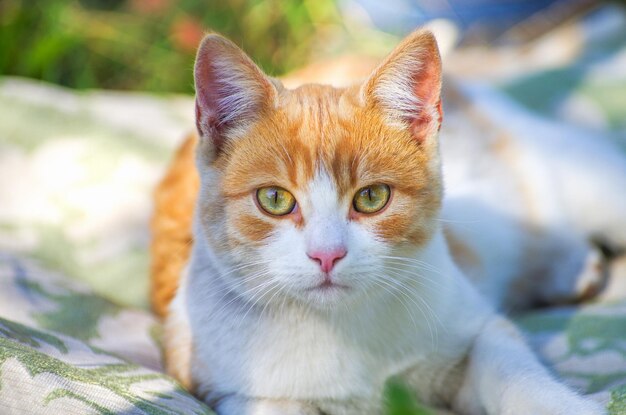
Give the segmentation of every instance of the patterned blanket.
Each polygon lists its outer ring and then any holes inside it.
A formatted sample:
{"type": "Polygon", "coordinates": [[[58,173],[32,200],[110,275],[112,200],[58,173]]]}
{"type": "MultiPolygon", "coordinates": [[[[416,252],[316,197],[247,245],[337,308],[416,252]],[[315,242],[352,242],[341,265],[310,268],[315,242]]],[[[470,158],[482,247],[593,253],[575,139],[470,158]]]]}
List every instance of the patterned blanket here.
{"type": "MultiPolygon", "coordinates": [[[[159,325],[147,309],[148,227],[151,189],[162,173],[170,154],[193,123],[192,98],[175,96],[165,97],[96,91],[79,93],[22,79],[0,78],[0,277],[0,414],[210,414],[210,410],[162,373],[159,325]]],[[[568,28],[579,33],[577,50],[559,61],[547,57],[542,64],[520,62],[512,72],[506,65],[496,74],[482,74],[482,81],[490,79],[492,87],[545,117],[602,130],[626,147],[626,13],[615,8],[592,15],[568,28]]],[[[556,375],[575,388],[607,404],[611,414],[626,414],[626,292],[622,297],[577,307],[553,308],[519,316],[517,320],[528,335],[530,343],[556,375]]],[[[407,403],[401,391],[391,388],[396,414],[422,413],[414,404],[407,403]]],[[[559,33],[537,40],[518,56],[531,56],[551,42],[553,50],[559,50],[559,33]]],[[[451,57],[452,74],[461,77],[462,62],[472,62],[474,50],[451,57]]],[[[493,59],[492,72],[499,62],[516,51],[495,49],[481,52],[484,60],[493,59]]]]}

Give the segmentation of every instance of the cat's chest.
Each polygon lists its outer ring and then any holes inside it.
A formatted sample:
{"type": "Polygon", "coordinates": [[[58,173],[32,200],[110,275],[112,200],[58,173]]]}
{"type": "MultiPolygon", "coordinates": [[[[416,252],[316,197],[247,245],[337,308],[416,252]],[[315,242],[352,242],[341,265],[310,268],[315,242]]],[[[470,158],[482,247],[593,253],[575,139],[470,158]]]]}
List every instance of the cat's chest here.
{"type": "Polygon", "coordinates": [[[391,375],[415,363],[419,358],[419,342],[414,339],[399,338],[400,332],[371,330],[372,336],[362,336],[348,329],[310,318],[271,321],[260,318],[249,320],[244,330],[226,332],[227,323],[214,327],[213,338],[220,338],[224,340],[198,343],[197,356],[211,371],[220,375],[213,387],[225,392],[236,391],[253,396],[263,396],[280,398],[291,397],[302,399],[332,398],[345,399],[356,397],[378,397],[385,380],[391,375]]]}

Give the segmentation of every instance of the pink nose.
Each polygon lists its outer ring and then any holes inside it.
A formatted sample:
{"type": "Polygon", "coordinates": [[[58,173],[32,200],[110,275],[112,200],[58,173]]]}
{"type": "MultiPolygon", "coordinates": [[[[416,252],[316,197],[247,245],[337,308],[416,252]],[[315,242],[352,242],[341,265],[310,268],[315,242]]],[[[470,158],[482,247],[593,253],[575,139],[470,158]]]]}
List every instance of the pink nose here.
{"type": "Polygon", "coordinates": [[[328,273],[332,270],[335,264],[340,260],[346,256],[347,252],[345,248],[341,247],[326,251],[314,251],[307,253],[310,258],[318,262],[323,272],[328,273]]]}

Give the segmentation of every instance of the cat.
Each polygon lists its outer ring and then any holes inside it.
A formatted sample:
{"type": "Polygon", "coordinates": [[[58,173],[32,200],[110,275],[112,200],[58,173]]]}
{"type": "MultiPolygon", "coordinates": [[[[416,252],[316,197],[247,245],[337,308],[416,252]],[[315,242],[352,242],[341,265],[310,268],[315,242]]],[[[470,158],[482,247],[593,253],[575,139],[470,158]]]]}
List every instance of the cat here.
{"type": "MultiPolygon", "coordinates": [[[[195,68],[197,138],[188,139],[157,194],[152,299],[158,313],[165,317],[166,370],[223,415],[342,415],[382,413],[382,385],[393,375],[403,380],[423,403],[467,414],[605,414],[599,405],[574,393],[550,376],[534,356],[513,324],[494,310],[516,297],[533,298],[537,290],[510,289],[530,269],[545,269],[545,275],[562,273],[547,260],[511,274],[498,260],[535,264],[538,254],[521,261],[518,247],[542,241],[544,249],[571,239],[581,246],[569,270],[599,278],[593,249],[582,235],[604,225],[586,217],[579,232],[560,219],[553,235],[535,231],[552,218],[550,203],[525,211],[519,200],[543,193],[510,189],[516,167],[496,159],[514,155],[518,143],[501,136],[485,137],[479,122],[453,115],[449,126],[458,138],[437,139],[443,116],[441,100],[441,63],[435,38],[428,31],[417,31],[405,38],[362,84],[344,88],[312,84],[290,90],[266,75],[235,44],[216,34],[207,35],[199,48],[195,68]],[[455,154],[462,159],[464,150],[467,161],[443,169],[452,184],[468,174],[477,187],[459,186],[444,200],[441,154],[455,154]],[[480,193],[487,182],[506,191],[497,198],[480,193]],[[475,234],[467,230],[472,222],[485,223],[486,230],[475,234]],[[472,161],[467,156],[483,150],[492,155],[472,161]],[[191,157],[195,147],[198,176],[194,176],[191,157]],[[495,284],[489,280],[499,272],[506,272],[495,284]],[[180,224],[193,228],[193,238],[180,224]],[[479,291],[492,297],[489,303],[479,291]],[[189,213],[195,203],[193,222],[189,213]]],[[[572,290],[569,279],[561,291],[559,279],[551,277],[557,296],[586,295],[572,290]]],[[[603,228],[608,238],[621,245],[623,233],[603,228]]],[[[572,217],[586,212],[571,209],[572,217]]]]}

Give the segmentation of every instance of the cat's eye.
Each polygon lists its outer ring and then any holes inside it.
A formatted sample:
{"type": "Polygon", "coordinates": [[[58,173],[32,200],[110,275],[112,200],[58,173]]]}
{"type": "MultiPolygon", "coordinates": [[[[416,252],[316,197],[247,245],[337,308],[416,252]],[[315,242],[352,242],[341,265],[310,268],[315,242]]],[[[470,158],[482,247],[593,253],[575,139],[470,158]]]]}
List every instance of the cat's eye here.
{"type": "Polygon", "coordinates": [[[275,216],[282,216],[291,213],[294,209],[296,201],[293,195],[288,191],[282,188],[275,186],[271,186],[267,187],[259,188],[256,193],[257,202],[264,211],[275,216]]]}
{"type": "Polygon", "coordinates": [[[383,209],[387,204],[390,198],[391,191],[389,186],[384,184],[375,184],[361,188],[355,195],[353,201],[353,206],[356,211],[361,213],[370,214],[375,213],[383,209]]]}

